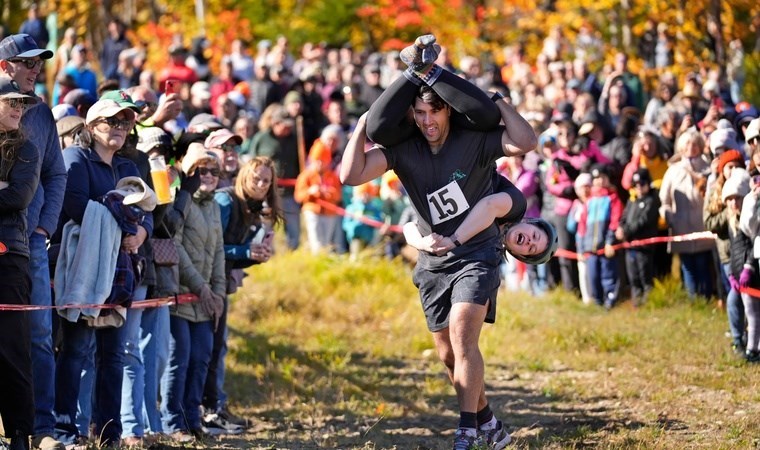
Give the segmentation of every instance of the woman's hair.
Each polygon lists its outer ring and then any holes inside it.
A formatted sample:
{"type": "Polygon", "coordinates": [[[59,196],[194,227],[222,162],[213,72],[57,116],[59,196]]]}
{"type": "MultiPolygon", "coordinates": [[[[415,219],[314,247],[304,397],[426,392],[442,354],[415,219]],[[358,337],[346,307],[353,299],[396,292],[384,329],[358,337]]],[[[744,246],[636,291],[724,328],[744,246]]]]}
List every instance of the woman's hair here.
{"type": "Polygon", "coordinates": [[[681,155],[685,151],[689,144],[696,143],[699,148],[702,149],[705,147],[705,142],[700,132],[695,129],[697,128],[689,128],[681,134],[678,138],[676,142],[676,154],[681,155]]]}
{"type": "Polygon", "coordinates": [[[639,117],[634,114],[623,114],[620,118],[616,127],[616,135],[630,139],[634,137],[639,127],[639,117]]]}
{"type": "MultiPolygon", "coordinates": [[[[276,168],[274,162],[271,158],[263,156],[257,156],[243,165],[240,170],[237,176],[234,187],[234,195],[243,203],[248,206],[253,197],[253,192],[250,187],[254,183],[253,178],[257,169],[261,166],[266,166],[271,170],[272,176],[271,184],[265,200],[271,209],[271,214],[270,218],[273,226],[283,222],[284,218],[279,196],[278,191],[278,181],[276,168]]],[[[244,215],[244,219],[247,224],[260,223],[260,217],[254,215],[256,212],[251,210],[249,205],[245,210],[244,215]]]]}
{"type": "Polygon", "coordinates": [[[0,133],[0,181],[7,181],[10,172],[18,158],[18,152],[27,139],[21,129],[18,129],[0,133]]]}
{"type": "Polygon", "coordinates": [[[706,210],[711,214],[718,214],[725,208],[725,204],[722,200],[722,189],[724,184],[726,180],[722,172],[718,174],[710,192],[706,210]]]}

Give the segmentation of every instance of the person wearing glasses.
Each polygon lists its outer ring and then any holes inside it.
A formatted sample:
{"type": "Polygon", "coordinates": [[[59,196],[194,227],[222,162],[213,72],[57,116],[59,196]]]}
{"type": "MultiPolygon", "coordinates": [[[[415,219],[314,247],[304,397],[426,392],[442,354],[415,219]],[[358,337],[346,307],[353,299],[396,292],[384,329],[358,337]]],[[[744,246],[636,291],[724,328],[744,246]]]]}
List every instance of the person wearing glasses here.
{"type": "Polygon", "coordinates": [[[158,127],[163,128],[170,121],[177,119],[182,111],[183,103],[178,93],[171,94],[163,96],[160,100],[154,91],[144,86],[134,86],[125,91],[132,99],[139,109],[136,127],[138,131],[145,127],[158,127]]]}
{"type": "Polygon", "coordinates": [[[222,317],[226,292],[225,263],[222,225],[219,206],[214,200],[214,194],[219,182],[220,164],[215,154],[207,151],[200,143],[191,143],[181,162],[185,183],[193,181],[194,186],[187,191],[192,193],[192,201],[182,205],[176,202],[174,208],[180,210],[183,219],[177,228],[174,238],[179,255],[179,294],[192,293],[198,296],[199,301],[170,307],[170,324],[171,340],[168,366],[162,382],[161,405],[163,431],[179,442],[187,442],[206,435],[201,419],[201,402],[212,352],[215,331],[222,317]]]}
{"type": "MultiPolygon", "coordinates": [[[[39,153],[38,161],[40,176],[34,197],[26,212],[27,227],[30,255],[30,273],[32,278],[31,301],[33,305],[48,306],[52,305],[47,245],[48,238],[55,231],[62,205],[66,181],[66,173],[54,118],[48,105],[41,102],[26,108],[21,118],[21,129],[30,131],[27,136],[39,153]]],[[[53,314],[51,310],[30,311],[32,346],[32,367],[34,378],[35,420],[33,446],[54,449],[62,449],[62,445],[53,438],[55,422],[53,411],[55,396],[55,364],[52,335],[52,322],[53,314]]],[[[51,51],[39,48],[32,38],[25,34],[15,34],[0,41],[0,77],[13,79],[24,94],[33,95],[35,81],[43,68],[45,61],[54,55],[51,51]]]]}
{"type": "MultiPolygon", "coordinates": [[[[0,215],[0,280],[3,287],[3,304],[30,305],[31,283],[29,267],[30,251],[27,244],[25,210],[32,200],[39,180],[38,162],[40,155],[19,127],[22,115],[27,105],[37,103],[38,98],[20,93],[18,83],[3,77],[0,81],[0,131],[3,137],[0,144],[0,202],[3,206],[0,215]]],[[[29,449],[29,436],[33,434],[35,414],[34,410],[32,361],[30,355],[31,340],[30,333],[29,313],[24,311],[2,311],[0,315],[0,387],[0,415],[3,421],[6,437],[10,439],[10,449],[17,450],[29,449]]]]}
{"type": "MultiPolygon", "coordinates": [[[[226,265],[227,293],[232,295],[242,284],[242,269],[253,265],[267,262],[273,254],[273,228],[283,222],[283,213],[277,186],[277,175],[274,161],[268,157],[260,156],[254,158],[242,166],[234,185],[216,190],[215,199],[220,208],[223,231],[226,265]]],[[[225,297],[225,309],[214,336],[214,347],[204,390],[203,404],[205,413],[202,425],[207,429],[219,434],[231,434],[242,430],[247,424],[246,420],[236,416],[229,411],[226,404],[227,396],[223,389],[225,372],[224,359],[227,352],[227,331],[226,322],[229,301],[225,297]]]]}
{"type": "MultiPolygon", "coordinates": [[[[93,412],[94,434],[103,446],[119,446],[122,429],[120,415],[126,328],[93,328],[74,310],[60,310],[60,326],[62,334],[62,346],[56,362],[56,395],[54,412],[57,421],[55,425],[56,437],[67,445],[83,439],[77,428],[77,407],[82,369],[90,357],[95,359],[95,380],[93,412]],[[92,355],[93,343],[96,350],[92,355]]],[[[90,135],[90,146],[70,146],[62,152],[68,175],[68,181],[65,188],[63,207],[57,229],[51,240],[55,245],[62,242],[64,225],[71,221],[81,226],[89,203],[98,199],[115,188],[119,180],[127,176],[141,177],[135,162],[116,154],[124,144],[135,123],[135,113],[131,107],[110,99],[101,99],[89,109],[85,122],[85,132],[90,135]]],[[[153,230],[152,214],[146,213],[141,225],[137,225],[135,234],[121,235],[120,248],[134,254],[153,230]]],[[[100,241],[95,244],[106,248],[110,243],[100,241]]],[[[96,303],[96,298],[81,299],[87,303],[96,303]]],[[[111,286],[98,286],[105,292],[110,292],[111,286]]],[[[96,235],[88,239],[99,239],[96,235]]]]}
{"type": "Polygon", "coordinates": [[[234,185],[239,169],[238,150],[243,141],[242,137],[233,133],[226,128],[222,128],[209,134],[205,141],[204,146],[211,152],[217,155],[220,164],[221,174],[218,187],[222,188],[234,185]]]}

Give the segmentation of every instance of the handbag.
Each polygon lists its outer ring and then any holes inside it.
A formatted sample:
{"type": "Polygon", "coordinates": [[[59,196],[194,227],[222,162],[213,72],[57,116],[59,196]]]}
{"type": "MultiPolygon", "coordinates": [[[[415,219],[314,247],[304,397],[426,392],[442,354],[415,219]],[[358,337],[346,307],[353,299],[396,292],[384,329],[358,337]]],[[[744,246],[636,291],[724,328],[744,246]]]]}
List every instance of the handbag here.
{"type": "Polygon", "coordinates": [[[158,266],[173,266],[179,264],[179,255],[174,241],[170,238],[151,238],[151,245],[153,249],[153,255],[154,263],[158,266]]]}
{"type": "Polygon", "coordinates": [[[170,238],[152,238],[151,243],[153,250],[153,255],[154,263],[158,266],[173,266],[179,264],[179,255],[174,241],[170,238]]]}
{"type": "MultiPolygon", "coordinates": [[[[150,240],[153,251],[153,258],[155,266],[171,267],[179,264],[179,254],[173,238],[151,238],[150,240]]],[[[166,227],[166,224],[162,222],[163,228],[167,236],[171,236],[171,235],[166,227]]]]}

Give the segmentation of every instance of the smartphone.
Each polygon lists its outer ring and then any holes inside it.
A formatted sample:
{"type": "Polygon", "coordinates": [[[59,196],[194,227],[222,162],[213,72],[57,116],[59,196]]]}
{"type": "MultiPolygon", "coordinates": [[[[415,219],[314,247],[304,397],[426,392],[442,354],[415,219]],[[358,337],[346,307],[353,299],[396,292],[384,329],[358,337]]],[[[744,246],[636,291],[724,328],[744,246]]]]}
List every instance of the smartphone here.
{"type": "Polygon", "coordinates": [[[167,95],[174,94],[179,92],[179,80],[169,79],[165,81],[165,86],[164,93],[167,95]]]}

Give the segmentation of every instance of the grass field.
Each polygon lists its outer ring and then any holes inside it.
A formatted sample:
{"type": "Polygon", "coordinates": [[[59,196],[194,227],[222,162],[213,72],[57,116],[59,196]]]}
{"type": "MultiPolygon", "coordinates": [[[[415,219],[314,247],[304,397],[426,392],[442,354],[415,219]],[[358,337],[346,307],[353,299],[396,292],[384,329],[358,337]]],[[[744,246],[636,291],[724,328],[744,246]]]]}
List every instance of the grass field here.
{"type": "MultiPolygon", "coordinates": [[[[151,445],[150,449],[274,449],[449,450],[458,418],[455,395],[434,352],[407,264],[368,256],[356,263],[337,256],[313,257],[305,251],[278,254],[267,264],[250,268],[242,289],[232,297],[226,386],[232,411],[251,419],[254,426],[245,434],[180,446],[165,441],[151,445]]],[[[485,326],[481,339],[486,365],[487,392],[492,407],[514,437],[512,449],[760,449],[760,365],[747,365],[730,352],[726,315],[712,303],[688,300],[675,281],[658,284],[646,305],[635,310],[628,301],[609,312],[586,305],[559,290],[540,297],[502,290],[499,295],[497,324],[485,326]]]]}
{"type": "MultiPolygon", "coordinates": [[[[255,421],[250,434],[208,443],[204,447],[286,449],[449,449],[457,420],[455,396],[432,349],[408,265],[369,257],[356,263],[334,256],[314,257],[302,251],[277,255],[270,263],[251,268],[241,291],[235,295],[231,309],[227,383],[232,410],[255,421]]],[[[485,327],[480,343],[487,363],[488,392],[491,405],[513,434],[515,448],[673,448],[735,449],[760,447],[760,371],[731,355],[725,313],[710,303],[688,300],[675,281],[657,285],[647,306],[634,310],[628,301],[608,313],[557,291],[541,297],[502,290],[499,299],[497,324],[485,327]]]]}

